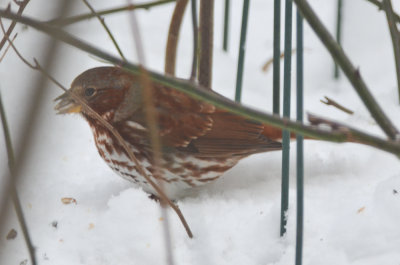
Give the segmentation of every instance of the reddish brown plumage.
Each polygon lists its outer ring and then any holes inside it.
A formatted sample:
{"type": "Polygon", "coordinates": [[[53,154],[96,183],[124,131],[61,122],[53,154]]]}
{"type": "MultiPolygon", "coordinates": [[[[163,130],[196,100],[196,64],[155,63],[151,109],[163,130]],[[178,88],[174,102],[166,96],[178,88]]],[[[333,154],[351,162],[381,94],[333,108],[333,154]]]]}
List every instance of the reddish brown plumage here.
{"type": "MultiPolygon", "coordinates": [[[[180,92],[164,86],[154,85],[154,103],[157,115],[160,138],[162,145],[161,174],[160,178],[165,182],[164,188],[167,195],[172,199],[185,195],[190,188],[198,186],[216,179],[233,166],[241,159],[252,154],[281,149],[281,143],[277,141],[281,136],[281,130],[254,122],[214,107],[213,105],[193,99],[180,92]]],[[[111,124],[122,136],[149,175],[154,178],[153,155],[150,144],[145,116],[146,109],[142,102],[140,80],[137,76],[115,67],[100,67],[88,70],[77,77],[72,84],[70,91],[79,97],[111,124]]],[[[142,176],[138,173],[134,164],[128,157],[125,151],[112,134],[98,121],[90,117],[82,107],[66,93],[58,98],[60,101],[56,107],[59,113],[80,112],[88,122],[93,132],[96,145],[101,156],[110,167],[118,174],[142,186],[145,191],[155,194],[153,189],[142,176]]]]}

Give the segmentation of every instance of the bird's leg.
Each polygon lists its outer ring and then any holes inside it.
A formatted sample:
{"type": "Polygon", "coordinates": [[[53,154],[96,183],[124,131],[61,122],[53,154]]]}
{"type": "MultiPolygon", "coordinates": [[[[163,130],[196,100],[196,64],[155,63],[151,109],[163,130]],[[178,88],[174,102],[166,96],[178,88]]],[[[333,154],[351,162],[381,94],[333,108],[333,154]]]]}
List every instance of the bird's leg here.
{"type": "Polygon", "coordinates": [[[157,196],[153,194],[150,194],[148,197],[153,200],[157,202],[160,202],[160,198],[157,196]]]}

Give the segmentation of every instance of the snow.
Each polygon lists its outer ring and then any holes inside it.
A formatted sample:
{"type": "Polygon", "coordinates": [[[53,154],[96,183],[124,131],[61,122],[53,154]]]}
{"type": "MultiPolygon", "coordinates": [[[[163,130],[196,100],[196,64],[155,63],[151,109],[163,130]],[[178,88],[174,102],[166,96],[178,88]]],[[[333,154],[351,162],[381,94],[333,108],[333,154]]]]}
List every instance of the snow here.
{"type": "MultiPolygon", "coordinates": [[[[79,116],[55,114],[53,100],[62,91],[50,83],[40,110],[40,122],[32,134],[33,144],[18,187],[24,212],[40,264],[166,264],[161,212],[157,203],[149,199],[146,194],[112,172],[97,153],[89,126],[79,116]],[[78,204],[64,204],[60,201],[65,197],[75,198],[78,204]]],[[[394,155],[369,147],[355,144],[338,144],[316,141],[305,141],[305,205],[304,264],[342,264],[347,265],[400,264],[400,163],[394,155]]],[[[287,233],[283,238],[279,237],[281,153],[277,152],[252,156],[242,161],[217,181],[177,202],[194,234],[194,239],[189,239],[175,214],[169,210],[174,264],[293,264],[295,251],[295,144],[291,145],[290,192],[287,233]]],[[[343,45],[346,52],[357,67],[379,103],[395,124],[400,128],[400,114],[391,42],[385,15],[367,1],[354,0],[344,2],[343,45]]],[[[333,64],[329,55],[307,24],[305,30],[305,111],[340,121],[375,135],[384,136],[343,74],[339,81],[332,80],[333,64]],[[325,95],[355,111],[351,116],[319,102],[325,95]]],[[[260,68],[272,55],[272,19],[273,1],[252,0],[250,6],[244,79],[243,103],[269,112],[272,108],[272,72],[264,73],[260,68]]],[[[0,65],[0,87],[14,143],[16,144],[35,80],[40,74],[27,67],[10,51],[0,65]]],[[[222,27],[223,1],[216,1],[215,42],[213,85],[215,90],[231,98],[234,93],[242,1],[232,1],[229,53],[222,52],[222,27]]],[[[149,10],[137,12],[143,39],[148,67],[159,72],[163,70],[165,42],[173,5],[169,4],[149,10]]],[[[58,65],[52,69],[52,74],[67,87],[80,72],[103,63],[67,45],[60,45],[57,57],[58,65]]],[[[0,234],[0,264],[18,264],[28,257],[14,212],[10,206],[7,222],[0,234]],[[14,240],[5,240],[6,235],[13,227],[19,233],[14,240]]],[[[40,62],[45,56],[42,46],[47,37],[33,29],[16,26],[19,35],[14,43],[30,61],[35,56],[40,62]]],[[[115,49],[98,22],[94,19],[68,27],[69,31],[103,49],[116,54],[115,49]]],[[[106,21],[128,58],[136,58],[128,17],[124,14],[107,16],[106,21]]],[[[177,72],[180,77],[189,77],[191,62],[191,31],[190,16],[187,12],[182,30],[177,63],[177,72]]],[[[313,1],[312,5],[328,28],[333,32],[335,17],[335,1],[313,1]]],[[[41,19],[51,19],[53,1],[33,1],[27,7],[26,14],[41,19]]],[[[4,194],[4,179],[6,175],[7,160],[2,131],[0,141],[1,194],[4,194]]],[[[122,4],[126,1],[92,1],[97,10],[122,4]]],[[[75,14],[87,11],[79,1],[74,8],[75,14]]],[[[393,0],[396,11],[400,12],[400,4],[393,0]]],[[[296,114],[292,106],[292,118],[296,114]]]]}

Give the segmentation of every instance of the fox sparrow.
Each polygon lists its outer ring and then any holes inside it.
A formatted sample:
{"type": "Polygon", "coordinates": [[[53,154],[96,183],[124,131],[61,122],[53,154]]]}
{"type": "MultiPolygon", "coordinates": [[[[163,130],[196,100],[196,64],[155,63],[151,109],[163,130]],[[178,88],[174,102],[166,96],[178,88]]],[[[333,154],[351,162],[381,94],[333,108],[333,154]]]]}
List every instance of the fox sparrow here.
{"type": "MultiPolygon", "coordinates": [[[[162,158],[159,164],[161,168],[159,172],[164,185],[164,191],[170,199],[176,199],[188,193],[193,188],[215,180],[232,167],[241,159],[252,154],[281,149],[281,142],[275,141],[281,137],[280,130],[249,120],[217,108],[207,103],[201,102],[171,88],[154,83],[154,104],[158,121],[160,139],[162,144],[162,158]]],[[[99,67],[85,71],[74,80],[69,91],[81,99],[115,128],[127,143],[150,178],[154,178],[154,162],[145,115],[145,108],[142,101],[140,77],[117,67],[99,67]]],[[[59,114],[80,113],[90,125],[99,154],[114,172],[142,187],[146,192],[157,195],[151,185],[139,174],[135,165],[129,158],[127,153],[107,128],[87,113],[80,103],[73,99],[69,93],[65,93],[56,99],[60,101],[55,108],[59,114]]]]}

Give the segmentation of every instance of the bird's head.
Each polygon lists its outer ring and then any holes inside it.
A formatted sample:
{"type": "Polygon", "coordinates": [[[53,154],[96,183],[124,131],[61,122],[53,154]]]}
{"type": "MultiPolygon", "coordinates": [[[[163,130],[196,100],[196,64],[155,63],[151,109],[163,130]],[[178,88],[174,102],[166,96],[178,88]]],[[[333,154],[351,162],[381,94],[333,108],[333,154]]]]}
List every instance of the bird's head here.
{"type": "Polygon", "coordinates": [[[141,107],[142,98],[139,77],[132,74],[120,68],[114,67],[98,67],[87,70],[75,78],[71,85],[69,91],[54,99],[59,102],[55,107],[57,114],[80,113],[86,117],[91,116],[87,109],[70,94],[73,94],[87,104],[93,110],[102,116],[108,113],[112,113],[113,121],[118,121],[132,114],[141,107]]]}

